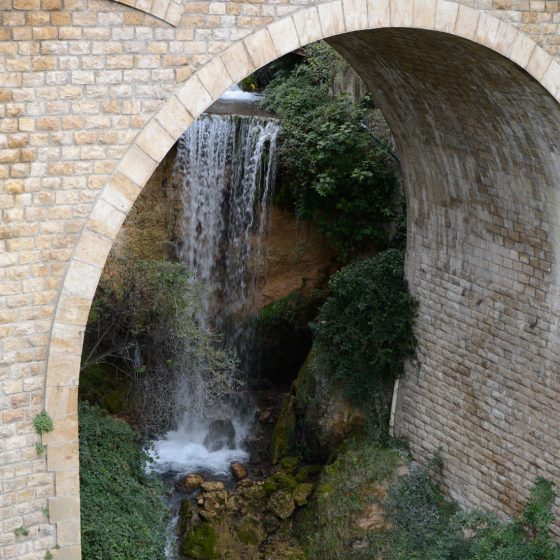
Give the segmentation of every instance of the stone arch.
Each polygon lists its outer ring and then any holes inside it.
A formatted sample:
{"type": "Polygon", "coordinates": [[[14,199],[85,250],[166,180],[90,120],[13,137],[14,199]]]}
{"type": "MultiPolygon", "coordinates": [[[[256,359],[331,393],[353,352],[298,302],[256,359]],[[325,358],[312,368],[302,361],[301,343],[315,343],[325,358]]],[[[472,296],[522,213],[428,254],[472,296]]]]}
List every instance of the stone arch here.
{"type": "MultiPolygon", "coordinates": [[[[50,521],[57,524],[59,544],[69,554],[64,558],[78,558],[80,546],[77,411],[78,379],[84,329],[99,278],[113,242],[136,198],[159,163],[186,128],[216,99],[232,85],[266,64],[291,51],[312,42],[349,33],[415,30],[419,33],[466,41],[499,55],[527,73],[560,103],[560,64],[524,34],[511,25],[478,10],[444,0],[336,0],[299,11],[283,19],[276,21],[233,44],[201,68],[166,102],[138,136],[123,158],[97,200],[78,241],[61,290],[51,335],[46,380],[46,409],[55,421],[56,429],[46,437],[48,470],[55,473],[56,495],[50,501],[50,521]]],[[[462,489],[453,491],[457,498],[463,498],[470,480],[466,480],[462,489]]],[[[467,395],[471,407],[470,414],[477,414],[475,399],[467,395]]],[[[348,43],[348,56],[361,45],[348,43]]],[[[418,212],[418,201],[412,201],[410,212],[418,212]]],[[[429,437],[431,433],[418,427],[417,432],[429,437]]],[[[405,159],[411,158],[404,146],[405,159]]],[[[425,264],[417,259],[417,267],[425,264]]],[[[344,43],[337,43],[344,51],[344,43]]]]}
{"type": "Polygon", "coordinates": [[[114,0],[114,1],[144,12],[164,21],[175,27],[179,24],[183,11],[182,1],[177,0],[114,0]]]}

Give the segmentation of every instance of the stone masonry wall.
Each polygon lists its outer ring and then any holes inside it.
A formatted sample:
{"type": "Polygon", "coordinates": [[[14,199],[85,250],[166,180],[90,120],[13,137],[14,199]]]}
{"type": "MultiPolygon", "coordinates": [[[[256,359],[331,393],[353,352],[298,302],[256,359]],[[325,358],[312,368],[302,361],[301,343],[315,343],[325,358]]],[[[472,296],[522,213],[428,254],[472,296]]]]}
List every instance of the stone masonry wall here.
{"type": "Polygon", "coordinates": [[[470,7],[440,0],[339,0],[308,7],[306,1],[170,2],[160,0],[119,3],[109,0],[0,0],[0,559],[42,559],[48,549],[59,560],[80,558],[79,490],[77,432],[77,390],[83,330],[99,276],[113,240],[139,192],[179,135],[225,88],[284,53],[321,38],[373,28],[411,28],[407,31],[341,35],[336,42],[369,84],[392,125],[401,150],[410,209],[409,277],[420,302],[420,368],[408,374],[397,424],[421,458],[442,444],[447,466],[445,482],[463,504],[515,509],[534,474],[556,476],[560,447],[553,435],[558,423],[556,305],[558,285],[557,268],[558,104],[560,97],[560,16],[557,2],[518,0],[512,2],[479,0],[470,7]],[[54,419],[55,430],[43,438],[48,452],[37,456],[32,419],[44,407],[54,419]],[[29,536],[15,536],[15,527],[28,526],[29,536]]]}

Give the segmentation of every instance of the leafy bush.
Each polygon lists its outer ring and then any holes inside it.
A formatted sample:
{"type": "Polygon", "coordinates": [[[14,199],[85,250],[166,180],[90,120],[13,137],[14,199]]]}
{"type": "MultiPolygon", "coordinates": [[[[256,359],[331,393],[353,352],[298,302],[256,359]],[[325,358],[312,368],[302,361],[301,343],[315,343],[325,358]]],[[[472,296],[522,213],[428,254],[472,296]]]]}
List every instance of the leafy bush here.
{"type": "Polygon", "coordinates": [[[200,403],[201,408],[210,411],[214,402],[233,389],[231,385],[235,364],[231,356],[218,348],[217,337],[200,326],[198,319],[202,310],[201,286],[190,277],[180,263],[168,261],[136,261],[112,258],[106,266],[95,296],[86,331],[82,368],[85,383],[81,395],[82,399],[92,399],[101,404],[99,389],[100,381],[112,370],[116,372],[115,378],[102,383],[106,397],[106,388],[111,388],[110,398],[104,398],[102,404],[114,412],[119,412],[130,393],[127,412],[132,414],[143,430],[155,433],[170,428],[182,411],[170,406],[170,395],[177,391],[180,378],[187,373],[190,381],[195,384],[201,380],[196,376],[205,376],[205,386],[209,388],[205,395],[207,401],[200,403]]]}
{"type": "Polygon", "coordinates": [[[288,73],[282,72],[265,88],[263,107],[277,114],[282,121],[279,145],[279,173],[278,190],[284,203],[294,206],[298,217],[315,221],[344,258],[349,258],[371,247],[386,248],[388,241],[388,225],[396,218],[398,211],[396,173],[387,160],[387,148],[375,142],[363,124],[366,113],[371,104],[369,96],[358,104],[346,94],[332,94],[332,84],[343,59],[323,42],[306,47],[306,60],[288,73]]]}
{"type": "Polygon", "coordinates": [[[459,513],[453,503],[444,500],[441,493],[432,481],[430,474],[432,464],[426,467],[415,465],[407,476],[401,478],[391,489],[387,507],[391,529],[385,534],[370,536],[372,546],[363,558],[374,558],[378,560],[399,560],[404,558],[413,560],[560,560],[560,549],[551,536],[549,529],[552,520],[551,507],[555,496],[550,482],[541,478],[536,481],[525,509],[518,518],[508,522],[501,521],[494,515],[481,512],[459,513]]]}
{"type": "Polygon", "coordinates": [[[79,407],[80,481],[82,538],[83,557],[89,560],[164,560],[164,539],[167,511],[162,499],[163,489],[160,483],[145,473],[145,466],[150,459],[141,446],[137,435],[126,422],[104,415],[99,408],[81,402],[79,407]]]}
{"type": "Polygon", "coordinates": [[[376,432],[377,440],[387,440],[389,406],[394,380],[403,373],[404,363],[415,355],[416,340],[412,330],[416,311],[416,305],[404,277],[404,253],[394,248],[369,259],[353,263],[335,274],[330,281],[331,295],[323,306],[314,327],[318,351],[317,364],[332,381],[341,382],[348,398],[356,405],[362,408],[372,421],[371,426],[376,432]]]}

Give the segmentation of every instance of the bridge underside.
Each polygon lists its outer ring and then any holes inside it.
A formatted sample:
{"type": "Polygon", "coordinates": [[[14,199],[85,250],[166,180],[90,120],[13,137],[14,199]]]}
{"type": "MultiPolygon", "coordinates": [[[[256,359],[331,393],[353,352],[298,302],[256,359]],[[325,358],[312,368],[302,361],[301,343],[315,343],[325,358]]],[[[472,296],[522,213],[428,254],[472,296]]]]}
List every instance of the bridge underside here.
{"type": "Polygon", "coordinates": [[[444,482],[453,497],[467,507],[491,507],[509,514],[519,510],[527,490],[536,476],[560,480],[559,402],[558,269],[558,188],[560,184],[560,107],[536,81],[510,61],[481,46],[450,35],[419,30],[389,29],[338,36],[329,41],[363,77],[391,126],[400,150],[408,209],[407,273],[412,291],[420,303],[417,330],[419,345],[418,364],[411,365],[400,388],[396,420],[396,433],[409,439],[413,453],[425,459],[441,448],[445,462],[444,482]]]}

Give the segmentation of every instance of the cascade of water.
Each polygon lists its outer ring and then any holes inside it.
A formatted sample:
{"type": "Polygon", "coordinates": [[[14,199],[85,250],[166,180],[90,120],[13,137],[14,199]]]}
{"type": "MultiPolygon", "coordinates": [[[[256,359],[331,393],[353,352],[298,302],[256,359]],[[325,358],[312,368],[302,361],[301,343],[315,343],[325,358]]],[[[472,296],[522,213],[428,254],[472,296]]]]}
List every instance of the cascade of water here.
{"type": "MultiPolygon", "coordinates": [[[[262,271],[261,241],[266,229],[267,209],[273,191],[274,157],[279,124],[274,120],[251,117],[205,115],[196,121],[180,139],[172,178],[182,193],[183,218],[180,228],[179,256],[185,266],[205,288],[204,307],[199,320],[204,329],[217,331],[222,335],[225,347],[237,352],[241,363],[247,363],[246,354],[251,351],[243,344],[249,339],[240,324],[251,310],[257,280],[262,271]]],[[[235,400],[223,400],[218,411],[208,404],[204,371],[185,371],[179,396],[186,412],[177,429],[155,444],[161,468],[208,468],[212,470],[226,469],[230,461],[244,456],[238,445],[247,432],[248,424],[235,400]],[[230,419],[236,432],[231,431],[230,419]]]]}

